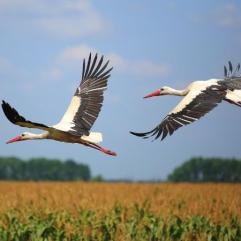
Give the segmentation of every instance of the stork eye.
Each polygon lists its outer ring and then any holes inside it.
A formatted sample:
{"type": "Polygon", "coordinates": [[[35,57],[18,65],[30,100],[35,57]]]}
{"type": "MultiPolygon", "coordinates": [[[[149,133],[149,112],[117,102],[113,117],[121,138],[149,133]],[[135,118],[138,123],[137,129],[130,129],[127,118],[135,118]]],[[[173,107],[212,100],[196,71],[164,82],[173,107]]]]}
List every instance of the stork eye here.
{"type": "Polygon", "coordinates": [[[161,88],[160,91],[163,91],[164,89],[165,88],[161,88]]]}
{"type": "Polygon", "coordinates": [[[20,135],[23,137],[26,135],[24,134],[20,135]]]}

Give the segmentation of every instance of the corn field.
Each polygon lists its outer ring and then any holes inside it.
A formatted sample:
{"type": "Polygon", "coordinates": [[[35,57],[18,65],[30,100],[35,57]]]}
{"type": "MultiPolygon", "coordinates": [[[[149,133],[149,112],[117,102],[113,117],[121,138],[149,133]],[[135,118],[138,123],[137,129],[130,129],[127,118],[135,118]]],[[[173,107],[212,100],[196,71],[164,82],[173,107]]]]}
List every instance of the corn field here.
{"type": "Polygon", "coordinates": [[[0,182],[0,241],[16,240],[27,241],[55,241],[104,240],[115,240],[126,241],[133,240],[140,241],[144,240],[153,241],[179,240],[188,241],[204,240],[213,241],[241,241],[241,184],[136,184],[114,183],[54,182],[0,182]]]}

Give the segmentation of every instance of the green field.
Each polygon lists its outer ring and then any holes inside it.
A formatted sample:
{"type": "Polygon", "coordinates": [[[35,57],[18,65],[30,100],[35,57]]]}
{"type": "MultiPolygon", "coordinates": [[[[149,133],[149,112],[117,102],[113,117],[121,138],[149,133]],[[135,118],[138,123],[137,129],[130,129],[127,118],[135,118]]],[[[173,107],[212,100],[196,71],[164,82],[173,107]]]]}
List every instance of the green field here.
{"type": "Polygon", "coordinates": [[[84,240],[121,240],[125,241],[134,240],[139,241],[150,240],[154,241],[175,240],[192,241],[196,240],[225,241],[231,240],[236,241],[241,240],[241,185],[227,184],[155,184],[93,183],[74,182],[70,183],[42,182],[38,183],[30,182],[0,182],[0,210],[1,214],[0,221],[0,241],[14,240],[29,241],[71,240],[75,241],[84,240]]]}

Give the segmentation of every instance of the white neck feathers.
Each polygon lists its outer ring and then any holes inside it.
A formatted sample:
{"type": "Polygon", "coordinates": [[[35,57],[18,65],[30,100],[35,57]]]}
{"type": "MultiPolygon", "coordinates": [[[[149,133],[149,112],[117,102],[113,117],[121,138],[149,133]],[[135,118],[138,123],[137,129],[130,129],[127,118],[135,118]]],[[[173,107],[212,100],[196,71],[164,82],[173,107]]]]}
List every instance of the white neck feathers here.
{"type": "Polygon", "coordinates": [[[170,95],[183,96],[187,95],[188,91],[188,89],[181,90],[177,90],[169,87],[168,90],[168,94],[170,95]]]}
{"type": "Polygon", "coordinates": [[[25,138],[22,139],[33,140],[47,139],[49,135],[49,134],[48,132],[44,132],[40,134],[29,133],[25,134],[25,138]]]}

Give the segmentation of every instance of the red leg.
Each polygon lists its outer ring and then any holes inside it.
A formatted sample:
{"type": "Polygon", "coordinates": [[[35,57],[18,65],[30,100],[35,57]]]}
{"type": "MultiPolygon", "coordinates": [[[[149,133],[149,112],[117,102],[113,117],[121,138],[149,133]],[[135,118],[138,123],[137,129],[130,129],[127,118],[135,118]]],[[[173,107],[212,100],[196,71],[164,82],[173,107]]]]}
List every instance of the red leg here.
{"type": "Polygon", "coordinates": [[[96,144],[92,143],[87,143],[83,144],[85,145],[100,151],[106,154],[114,156],[118,156],[117,155],[116,153],[112,151],[102,147],[96,144]]]}

